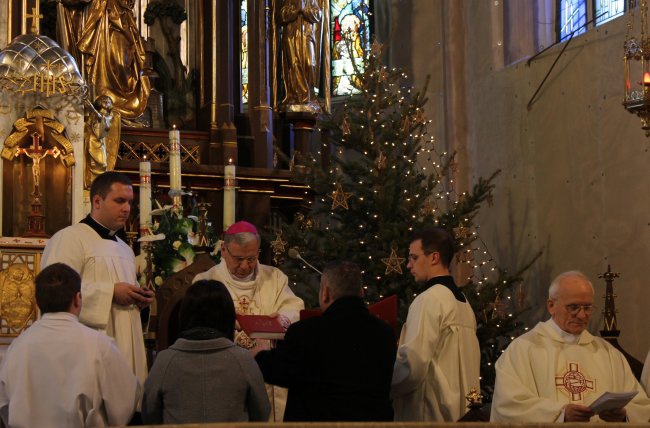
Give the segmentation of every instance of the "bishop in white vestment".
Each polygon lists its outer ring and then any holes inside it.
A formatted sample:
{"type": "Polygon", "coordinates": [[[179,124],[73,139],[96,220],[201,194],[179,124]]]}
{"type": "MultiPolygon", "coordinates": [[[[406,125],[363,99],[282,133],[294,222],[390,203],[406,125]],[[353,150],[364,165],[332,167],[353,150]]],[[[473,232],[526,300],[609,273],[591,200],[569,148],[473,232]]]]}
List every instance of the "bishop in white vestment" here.
{"type": "MultiPolygon", "coordinates": [[[[277,268],[257,263],[260,245],[260,238],[254,225],[243,220],[232,225],[226,230],[221,250],[221,262],[207,271],[196,276],[192,282],[206,279],[221,281],[231,294],[237,313],[245,315],[268,315],[277,314],[285,328],[294,322],[299,320],[300,312],[304,307],[304,302],[289,289],[287,276],[277,268]]],[[[272,405],[271,420],[282,421],[287,393],[287,389],[267,384],[267,391],[272,405]]],[[[269,349],[269,341],[260,339],[253,340],[240,330],[235,331],[235,342],[240,346],[249,349],[254,353],[258,350],[269,349]]]]}

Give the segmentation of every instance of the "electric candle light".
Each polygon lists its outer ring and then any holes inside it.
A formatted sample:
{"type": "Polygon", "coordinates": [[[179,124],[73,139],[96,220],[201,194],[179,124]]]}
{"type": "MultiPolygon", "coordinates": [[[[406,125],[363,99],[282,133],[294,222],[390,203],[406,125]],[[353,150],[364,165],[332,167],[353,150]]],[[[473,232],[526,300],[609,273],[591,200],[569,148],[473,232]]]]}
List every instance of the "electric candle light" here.
{"type": "Polygon", "coordinates": [[[236,185],[236,169],[232,159],[228,159],[228,164],[224,166],[224,183],[223,190],[224,194],[223,213],[223,230],[225,230],[235,222],[235,207],[236,185]]]}
{"type": "Polygon", "coordinates": [[[139,199],[139,204],[140,208],[139,212],[140,222],[140,235],[144,236],[148,234],[148,227],[150,222],[151,204],[151,163],[146,160],[146,154],[143,161],[139,165],[140,178],[139,199]]]}

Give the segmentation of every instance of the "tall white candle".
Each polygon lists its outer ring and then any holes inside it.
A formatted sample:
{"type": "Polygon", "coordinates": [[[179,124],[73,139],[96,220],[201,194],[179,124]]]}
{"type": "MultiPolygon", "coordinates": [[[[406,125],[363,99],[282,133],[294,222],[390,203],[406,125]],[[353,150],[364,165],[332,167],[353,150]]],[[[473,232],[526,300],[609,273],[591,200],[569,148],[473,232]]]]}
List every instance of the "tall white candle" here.
{"type": "Polygon", "coordinates": [[[144,161],[140,162],[139,168],[140,174],[139,202],[140,210],[140,235],[144,236],[148,234],[148,226],[150,225],[151,201],[151,164],[144,156],[144,161]]]}
{"type": "Polygon", "coordinates": [[[224,231],[235,222],[235,208],[236,186],[236,168],[231,159],[229,159],[229,164],[224,166],[224,184],[223,189],[224,193],[223,212],[223,229],[224,231]]]}
{"type": "Polygon", "coordinates": [[[170,196],[175,197],[179,197],[181,194],[181,170],[180,147],[180,131],[176,129],[175,124],[172,130],[169,131],[170,149],[169,147],[169,163],[170,185],[170,196]]]}

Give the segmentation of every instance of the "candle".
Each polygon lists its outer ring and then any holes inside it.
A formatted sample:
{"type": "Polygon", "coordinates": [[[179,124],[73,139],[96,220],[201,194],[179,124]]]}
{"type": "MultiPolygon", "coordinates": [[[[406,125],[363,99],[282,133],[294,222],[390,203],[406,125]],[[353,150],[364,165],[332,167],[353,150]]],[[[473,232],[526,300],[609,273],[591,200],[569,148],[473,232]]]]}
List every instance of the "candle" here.
{"type": "Polygon", "coordinates": [[[224,184],[223,189],[224,193],[223,214],[223,229],[224,231],[235,222],[235,207],[236,185],[236,168],[231,159],[229,159],[228,164],[224,166],[224,184]]]}
{"type": "Polygon", "coordinates": [[[180,198],[181,194],[181,171],[180,148],[180,133],[174,125],[172,130],[169,131],[170,148],[169,149],[169,163],[170,185],[169,195],[173,197],[180,198]]]}
{"type": "Polygon", "coordinates": [[[647,86],[648,85],[650,85],[650,74],[649,72],[645,72],[643,76],[643,84],[647,86]]]}
{"type": "Polygon", "coordinates": [[[148,226],[150,225],[151,205],[151,163],[146,160],[146,156],[144,156],[144,160],[139,164],[140,180],[139,196],[140,214],[140,235],[144,236],[148,234],[148,226]]]}

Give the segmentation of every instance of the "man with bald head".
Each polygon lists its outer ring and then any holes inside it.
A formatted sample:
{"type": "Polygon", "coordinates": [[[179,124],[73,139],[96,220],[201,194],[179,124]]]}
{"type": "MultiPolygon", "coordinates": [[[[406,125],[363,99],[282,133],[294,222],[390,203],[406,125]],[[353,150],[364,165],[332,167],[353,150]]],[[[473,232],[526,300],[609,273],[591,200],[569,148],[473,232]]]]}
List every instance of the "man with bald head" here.
{"type": "Polygon", "coordinates": [[[650,418],[650,400],[634,377],[627,362],[622,354],[603,339],[592,335],[586,330],[594,308],[594,289],[587,277],[579,271],[570,271],[561,274],[553,280],[549,289],[549,296],[546,303],[551,319],[539,323],[529,332],[514,340],[496,362],[496,381],[490,420],[497,422],[583,422],[600,420],[610,422],[648,422],[650,418]],[[624,392],[638,391],[637,395],[625,407],[594,413],[588,406],[604,392],[624,392]]]}

